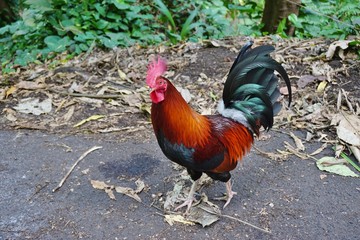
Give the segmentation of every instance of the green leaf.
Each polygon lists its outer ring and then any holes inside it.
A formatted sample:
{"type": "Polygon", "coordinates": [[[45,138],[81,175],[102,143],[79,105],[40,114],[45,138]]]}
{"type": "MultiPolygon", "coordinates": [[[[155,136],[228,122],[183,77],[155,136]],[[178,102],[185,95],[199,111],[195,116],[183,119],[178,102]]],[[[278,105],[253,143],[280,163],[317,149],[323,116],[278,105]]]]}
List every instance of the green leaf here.
{"type": "Polygon", "coordinates": [[[194,9],[186,20],[182,27],[182,29],[180,35],[182,39],[186,39],[184,38],[189,34],[190,30],[196,26],[197,25],[192,25],[192,23],[194,19],[197,15],[198,13],[198,9],[194,9]]]}
{"type": "Polygon", "coordinates": [[[297,28],[303,28],[303,27],[296,14],[291,14],[288,16],[288,20],[297,28]]]}
{"type": "Polygon", "coordinates": [[[36,9],[43,12],[48,11],[54,10],[53,9],[51,2],[52,1],[44,0],[26,0],[25,3],[29,5],[32,9],[36,9]]]}
{"type": "Polygon", "coordinates": [[[23,14],[22,12],[23,25],[25,25],[31,27],[36,27],[36,18],[40,18],[41,16],[37,10],[31,9],[24,9],[23,14]]]}
{"type": "Polygon", "coordinates": [[[104,18],[106,15],[106,10],[105,6],[101,5],[100,3],[96,3],[95,5],[94,3],[94,6],[101,16],[102,15],[104,18]]]}
{"type": "Polygon", "coordinates": [[[116,0],[111,0],[113,1],[109,1],[114,4],[117,9],[121,10],[125,10],[131,7],[131,5],[124,3],[120,3],[120,2],[116,0]]]}
{"type": "Polygon", "coordinates": [[[326,171],[328,172],[337,174],[342,176],[359,177],[359,175],[353,172],[350,168],[345,165],[341,164],[336,164],[338,161],[339,160],[333,157],[323,157],[316,162],[317,167],[322,171],[326,171]]]}
{"type": "Polygon", "coordinates": [[[102,44],[106,47],[112,49],[118,45],[118,42],[114,40],[110,39],[106,37],[100,36],[99,39],[102,44]]]}
{"type": "Polygon", "coordinates": [[[170,23],[173,30],[173,32],[176,28],[176,26],[173,18],[170,11],[169,10],[165,4],[160,0],[155,0],[156,5],[157,5],[160,12],[165,15],[168,20],[170,23]]]}
{"type": "Polygon", "coordinates": [[[1,35],[9,31],[10,28],[9,25],[7,25],[1,28],[0,29],[0,35],[1,35]]]}
{"type": "Polygon", "coordinates": [[[70,32],[71,32],[76,35],[81,34],[82,32],[80,28],[75,26],[74,22],[72,21],[74,20],[67,19],[62,21],[61,20],[61,25],[65,31],[70,32]]]}
{"type": "Polygon", "coordinates": [[[101,19],[98,21],[94,23],[96,24],[94,24],[96,28],[101,29],[105,29],[109,24],[109,22],[105,20],[101,19]]]}
{"type": "Polygon", "coordinates": [[[287,19],[285,18],[283,19],[279,22],[279,23],[276,33],[280,35],[281,37],[286,38],[287,38],[287,36],[285,32],[286,26],[286,21],[287,19]]]}
{"type": "Polygon", "coordinates": [[[66,50],[66,47],[70,45],[73,41],[68,37],[61,38],[58,36],[56,36],[52,35],[54,36],[49,36],[44,39],[44,42],[48,47],[51,51],[57,52],[61,52],[66,50]]]}

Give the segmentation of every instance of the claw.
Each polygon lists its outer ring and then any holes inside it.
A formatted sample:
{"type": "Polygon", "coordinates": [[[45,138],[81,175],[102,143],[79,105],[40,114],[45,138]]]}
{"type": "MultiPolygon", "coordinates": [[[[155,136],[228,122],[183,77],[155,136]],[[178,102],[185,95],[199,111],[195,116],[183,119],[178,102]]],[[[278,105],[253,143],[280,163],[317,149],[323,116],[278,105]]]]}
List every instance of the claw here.
{"type": "Polygon", "coordinates": [[[187,198],[182,204],[175,208],[175,212],[176,211],[185,206],[187,206],[187,208],[185,212],[185,214],[188,214],[194,200],[195,200],[194,196],[196,187],[197,185],[197,181],[194,181],[192,185],[189,193],[187,198]]]}
{"type": "Polygon", "coordinates": [[[227,200],[225,204],[224,203],[223,209],[228,205],[233,197],[233,196],[237,194],[236,192],[232,191],[232,187],[231,180],[227,181],[229,182],[226,182],[227,199],[227,200]]]}
{"type": "Polygon", "coordinates": [[[185,200],[182,204],[175,208],[175,211],[177,211],[182,208],[186,206],[187,206],[185,213],[185,214],[189,213],[189,211],[191,207],[194,200],[194,198],[189,198],[185,200]]]}

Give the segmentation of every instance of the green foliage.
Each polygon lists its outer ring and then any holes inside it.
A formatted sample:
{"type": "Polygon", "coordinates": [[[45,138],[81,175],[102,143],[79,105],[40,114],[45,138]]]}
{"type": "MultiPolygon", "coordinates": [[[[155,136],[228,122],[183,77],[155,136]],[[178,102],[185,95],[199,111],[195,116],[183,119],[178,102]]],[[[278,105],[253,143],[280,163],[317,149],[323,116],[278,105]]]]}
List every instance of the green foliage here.
{"type": "Polygon", "coordinates": [[[335,0],[319,1],[303,0],[302,2],[306,7],[299,9],[301,10],[299,16],[292,14],[287,19],[296,27],[295,36],[301,38],[324,37],[328,38],[343,39],[350,35],[358,35],[360,31],[360,5],[358,1],[348,0],[335,0]]]}
{"type": "Polygon", "coordinates": [[[224,1],[226,6],[229,10],[229,15],[233,20],[232,24],[239,36],[240,35],[252,36],[254,37],[262,35],[261,29],[263,26],[261,23],[262,14],[264,7],[265,0],[261,0],[253,1],[250,0],[246,1],[224,1]],[[240,5],[239,2],[244,2],[240,5]]]}
{"type": "Polygon", "coordinates": [[[13,71],[14,65],[24,66],[28,64],[53,58],[58,53],[65,53],[70,55],[75,55],[90,49],[95,45],[101,47],[108,48],[121,47],[136,44],[144,45],[155,44],[167,41],[174,43],[185,40],[195,41],[206,38],[219,38],[237,33],[231,26],[232,19],[228,17],[228,11],[222,0],[202,1],[198,0],[190,1],[179,0],[167,1],[158,0],[152,1],[128,0],[24,0],[24,8],[18,21],[0,28],[0,57],[3,73],[13,71]]]}
{"type": "MultiPolygon", "coordinates": [[[[3,73],[11,72],[16,67],[53,59],[57,54],[62,53],[66,59],[82,52],[91,51],[94,46],[109,48],[129,46],[134,44],[145,45],[157,44],[164,42],[172,44],[187,40],[194,41],[210,38],[220,38],[233,35],[260,36],[267,33],[261,33],[261,22],[264,0],[212,0],[208,1],[196,0],[189,1],[181,0],[77,0],[10,0],[9,2],[14,13],[19,15],[19,19],[8,25],[0,25],[0,54],[1,68],[3,73]]],[[[351,0],[302,0],[303,6],[299,16],[291,15],[280,23],[277,33],[283,37],[287,37],[285,31],[287,24],[287,20],[296,27],[295,36],[302,38],[306,38],[322,36],[341,39],[351,35],[359,34],[360,28],[360,5],[351,0]]]]}

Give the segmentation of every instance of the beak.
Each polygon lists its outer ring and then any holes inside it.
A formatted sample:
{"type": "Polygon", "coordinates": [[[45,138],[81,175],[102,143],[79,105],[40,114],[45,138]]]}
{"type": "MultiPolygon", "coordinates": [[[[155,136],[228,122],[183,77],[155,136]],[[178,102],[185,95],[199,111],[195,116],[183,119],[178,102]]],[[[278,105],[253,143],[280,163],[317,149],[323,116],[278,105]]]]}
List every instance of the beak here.
{"type": "Polygon", "coordinates": [[[150,87],[148,88],[152,91],[150,92],[153,92],[161,88],[162,87],[159,87],[155,86],[154,88],[150,87]]]}

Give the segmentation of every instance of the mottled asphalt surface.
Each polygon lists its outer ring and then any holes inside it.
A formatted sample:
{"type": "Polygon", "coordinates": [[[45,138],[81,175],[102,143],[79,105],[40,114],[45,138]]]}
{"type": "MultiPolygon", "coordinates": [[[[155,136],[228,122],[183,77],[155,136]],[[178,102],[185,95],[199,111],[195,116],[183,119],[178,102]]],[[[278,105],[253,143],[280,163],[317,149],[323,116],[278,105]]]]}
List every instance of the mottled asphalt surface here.
{"type": "MultiPolygon", "coordinates": [[[[177,172],[171,167],[171,163],[162,155],[156,143],[118,143],[115,136],[62,136],[33,131],[2,131],[0,133],[1,146],[0,165],[0,239],[236,239],[360,239],[360,179],[342,177],[324,173],[319,171],[312,160],[302,160],[293,156],[287,161],[279,162],[262,157],[252,150],[241,165],[233,172],[234,188],[238,193],[223,213],[271,230],[272,234],[267,234],[227,218],[223,218],[209,227],[203,229],[200,225],[190,226],[177,223],[171,227],[158,213],[162,212],[150,206],[153,201],[152,194],[165,193],[173,188],[173,182],[165,181],[166,177],[176,176],[177,172]],[[94,189],[90,184],[90,180],[110,181],[113,185],[135,187],[134,181],[139,178],[150,188],[145,192],[140,193],[142,203],[115,192],[117,200],[112,200],[102,191],[94,189]],[[74,170],[62,187],[56,193],[52,192],[74,162],[87,150],[95,145],[104,147],[88,155],[74,170]],[[320,179],[321,174],[326,174],[326,178],[320,179]],[[68,153],[66,145],[73,150],[68,153]]],[[[256,146],[264,150],[273,151],[277,148],[283,148],[283,140],[292,141],[284,135],[273,132],[270,140],[257,142],[256,146]]],[[[224,183],[217,182],[202,190],[211,198],[217,196],[224,191],[224,183]]],[[[315,142],[307,145],[309,152],[319,147],[319,143],[315,142]]],[[[321,154],[332,154],[329,149],[321,154]]],[[[223,202],[215,202],[222,206],[223,202]]]]}

